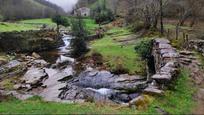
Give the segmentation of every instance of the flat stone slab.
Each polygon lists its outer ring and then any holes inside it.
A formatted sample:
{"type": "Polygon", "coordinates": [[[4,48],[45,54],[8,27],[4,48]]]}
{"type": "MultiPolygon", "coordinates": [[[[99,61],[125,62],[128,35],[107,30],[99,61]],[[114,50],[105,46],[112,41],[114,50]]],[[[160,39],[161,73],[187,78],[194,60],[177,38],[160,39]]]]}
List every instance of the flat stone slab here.
{"type": "Polygon", "coordinates": [[[164,53],[162,56],[162,58],[179,58],[179,54],[175,52],[171,53],[173,52],[167,52],[169,53],[164,53]]]}
{"type": "Polygon", "coordinates": [[[160,49],[173,49],[171,45],[169,44],[159,44],[158,47],[160,49]]]}
{"type": "Polygon", "coordinates": [[[67,77],[68,77],[72,76],[74,72],[73,73],[73,68],[68,66],[67,68],[63,70],[51,69],[45,69],[46,73],[49,75],[48,79],[45,80],[43,84],[46,88],[44,89],[43,90],[40,94],[44,99],[44,100],[49,101],[61,102],[62,101],[59,97],[62,91],[63,91],[62,88],[65,88],[67,84],[65,81],[59,81],[61,80],[67,77]]]}
{"type": "Polygon", "coordinates": [[[28,70],[24,76],[22,80],[24,80],[26,84],[29,84],[34,85],[39,83],[43,81],[43,79],[47,78],[48,76],[44,69],[36,68],[32,68],[28,70]]]}
{"type": "Polygon", "coordinates": [[[82,72],[79,76],[79,80],[76,84],[76,85],[87,88],[91,87],[92,88],[96,89],[105,88],[119,90],[136,90],[134,91],[141,89],[146,86],[146,82],[144,78],[145,77],[139,76],[133,76],[123,75],[117,76],[119,75],[114,75],[107,71],[99,71],[96,70],[92,71],[88,71],[82,72]]]}
{"type": "Polygon", "coordinates": [[[67,63],[65,62],[74,63],[75,61],[75,59],[61,55],[56,62],[58,64],[67,63]]]}
{"type": "Polygon", "coordinates": [[[172,79],[171,75],[167,74],[156,74],[152,76],[152,79],[156,80],[160,80],[169,81],[172,79]]]}
{"type": "Polygon", "coordinates": [[[155,43],[168,44],[170,43],[170,41],[166,39],[162,38],[158,38],[160,39],[155,39],[155,43]]]}
{"type": "Polygon", "coordinates": [[[144,92],[145,94],[156,95],[163,95],[164,91],[163,91],[159,89],[157,88],[159,87],[152,86],[148,86],[145,90],[144,88],[144,92]]]}

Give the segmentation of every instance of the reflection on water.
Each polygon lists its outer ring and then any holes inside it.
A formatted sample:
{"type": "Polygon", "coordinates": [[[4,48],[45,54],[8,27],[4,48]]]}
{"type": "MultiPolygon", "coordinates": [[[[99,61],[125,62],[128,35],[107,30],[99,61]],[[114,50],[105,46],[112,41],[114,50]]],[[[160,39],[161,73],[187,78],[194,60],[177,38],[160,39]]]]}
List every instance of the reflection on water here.
{"type": "Polygon", "coordinates": [[[53,63],[57,62],[56,61],[60,56],[61,55],[68,55],[70,51],[70,42],[72,38],[73,37],[69,35],[65,35],[62,39],[64,43],[64,45],[60,47],[53,50],[41,52],[38,53],[41,55],[43,59],[53,64],[53,63]]]}

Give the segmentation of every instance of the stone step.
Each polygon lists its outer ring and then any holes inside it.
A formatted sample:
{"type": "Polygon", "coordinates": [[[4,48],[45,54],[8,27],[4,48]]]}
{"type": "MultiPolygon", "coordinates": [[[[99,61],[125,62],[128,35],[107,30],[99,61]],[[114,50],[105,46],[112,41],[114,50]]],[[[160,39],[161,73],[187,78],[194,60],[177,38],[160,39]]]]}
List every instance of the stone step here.
{"type": "Polygon", "coordinates": [[[145,95],[146,94],[153,95],[163,95],[164,91],[160,90],[159,88],[155,86],[150,85],[145,89],[144,90],[145,95]]]}
{"type": "Polygon", "coordinates": [[[153,79],[157,81],[159,80],[160,81],[170,81],[172,78],[172,76],[167,74],[158,74],[160,73],[153,75],[152,78],[153,79]]]}
{"type": "Polygon", "coordinates": [[[195,55],[195,53],[190,51],[180,51],[180,53],[179,51],[180,55],[195,55]]]}
{"type": "Polygon", "coordinates": [[[179,58],[187,58],[193,60],[197,60],[197,58],[193,56],[182,55],[181,54],[179,58]]]}
{"type": "Polygon", "coordinates": [[[185,65],[189,65],[192,64],[184,61],[180,61],[180,64],[185,65]]]}
{"type": "Polygon", "coordinates": [[[180,58],[180,61],[183,62],[192,63],[192,60],[188,58],[180,58]]]}

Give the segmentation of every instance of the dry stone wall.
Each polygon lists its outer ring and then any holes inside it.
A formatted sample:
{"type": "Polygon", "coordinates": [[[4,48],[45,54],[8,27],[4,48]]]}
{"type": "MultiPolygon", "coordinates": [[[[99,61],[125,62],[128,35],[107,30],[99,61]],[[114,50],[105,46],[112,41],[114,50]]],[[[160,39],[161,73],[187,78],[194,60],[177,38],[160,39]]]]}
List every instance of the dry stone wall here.
{"type": "Polygon", "coordinates": [[[154,60],[155,64],[156,74],[152,76],[152,79],[156,81],[156,82],[160,84],[164,84],[170,82],[173,78],[177,76],[178,72],[179,62],[179,55],[176,50],[176,49],[171,46],[169,40],[165,39],[155,39],[154,41],[152,55],[154,56],[154,60]]]}
{"type": "Polygon", "coordinates": [[[57,32],[56,32],[52,30],[33,30],[31,31],[13,32],[6,32],[0,33],[0,50],[7,52],[27,52],[40,51],[49,49],[57,47],[59,44],[64,43],[58,39],[57,38],[57,32]]]}

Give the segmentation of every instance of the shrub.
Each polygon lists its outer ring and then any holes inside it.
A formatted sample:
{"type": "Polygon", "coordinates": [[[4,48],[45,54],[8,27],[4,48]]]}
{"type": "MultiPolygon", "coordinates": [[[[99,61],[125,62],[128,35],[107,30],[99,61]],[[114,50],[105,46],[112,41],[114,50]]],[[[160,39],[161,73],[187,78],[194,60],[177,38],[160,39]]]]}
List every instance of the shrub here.
{"type": "Polygon", "coordinates": [[[84,39],[84,38],[77,37],[73,39],[72,38],[71,45],[73,49],[71,53],[73,57],[77,58],[83,55],[87,52],[88,52],[87,44],[86,43],[84,39]]]}
{"type": "Polygon", "coordinates": [[[150,57],[151,56],[152,44],[152,40],[150,39],[144,39],[142,40],[136,44],[135,49],[136,52],[144,59],[146,59],[150,57]]]}
{"type": "Polygon", "coordinates": [[[179,38],[177,39],[173,39],[171,40],[172,46],[178,49],[182,49],[184,46],[185,41],[184,40],[183,38],[179,38]]]}
{"type": "Polygon", "coordinates": [[[113,66],[115,66],[112,70],[111,72],[117,75],[122,74],[124,74],[129,73],[129,69],[125,68],[124,65],[123,61],[119,58],[116,60],[116,64],[113,66]]]}
{"type": "Polygon", "coordinates": [[[72,38],[71,45],[73,49],[71,53],[72,53],[73,57],[77,58],[85,54],[88,50],[87,45],[85,40],[86,40],[88,33],[87,35],[87,31],[84,25],[82,18],[80,16],[78,17],[77,18],[72,20],[71,23],[72,23],[71,26],[73,34],[75,37],[73,40],[72,38]]]}
{"type": "Polygon", "coordinates": [[[144,29],[144,23],[140,22],[141,21],[136,21],[136,22],[132,24],[131,29],[133,32],[137,32],[143,29],[144,29]]]}
{"type": "Polygon", "coordinates": [[[69,26],[70,25],[68,19],[60,15],[57,15],[53,17],[52,20],[53,22],[57,24],[57,26],[61,25],[67,27],[65,26],[69,26]]]}
{"type": "Polygon", "coordinates": [[[94,64],[98,66],[99,65],[103,65],[103,57],[100,53],[96,52],[93,52],[91,56],[94,61],[94,64]]]}
{"type": "Polygon", "coordinates": [[[92,12],[91,17],[97,22],[95,23],[101,24],[105,24],[110,22],[114,20],[115,19],[114,15],[112,11],[106,7],[106,3],[104,2],[100,3],[100,2],[99,0],[96,6],[92,8],[92,12]]]}
{"type": "Polygon", "coordinates": [[[79,16],[75,18],[72,18],[71,23],[71,27],[73,36],[83,38],[85,39],[86,37],[87,39],[88,33],[85,23],[82,18],[83,17],[79,16]]]}

